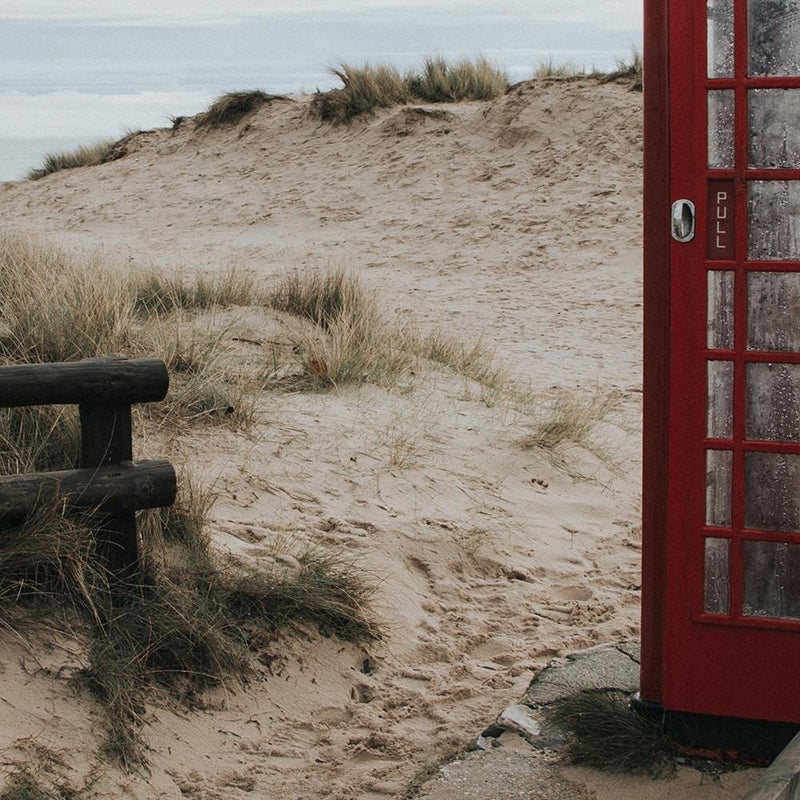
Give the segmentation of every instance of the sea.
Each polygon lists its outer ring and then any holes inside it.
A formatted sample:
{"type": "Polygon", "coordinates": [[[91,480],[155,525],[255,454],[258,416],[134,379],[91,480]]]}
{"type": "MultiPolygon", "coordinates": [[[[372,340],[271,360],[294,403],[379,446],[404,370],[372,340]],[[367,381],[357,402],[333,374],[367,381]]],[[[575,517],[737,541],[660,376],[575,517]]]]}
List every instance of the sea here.
{"type": "Polygon", "coordinates": [[[544,62],[607,70],[637,47],[642,34],[636,26],[602,29],[583,23],[550,23],[539,25],[508,15],[460,15],[456,18],[421,7],[412,12],[377,11],[351,14],[283,15],[193,23],[184,19],[162,23],[56,19],[0,20],[0,181],[20,180],[49,153],[65,151],[103,139],[116,139],[131,131],[168,126],[173,116],[196,114],[224,92],[259,88],[274,93],[308,93],[340,85],[329,69],[343,62],[355,65],[389,63],[403,70],[420,64],[427,55],[441,55],[447,58],[483,55],[506,70],[512,82],[530,78],[536,66],[544,62]]]}

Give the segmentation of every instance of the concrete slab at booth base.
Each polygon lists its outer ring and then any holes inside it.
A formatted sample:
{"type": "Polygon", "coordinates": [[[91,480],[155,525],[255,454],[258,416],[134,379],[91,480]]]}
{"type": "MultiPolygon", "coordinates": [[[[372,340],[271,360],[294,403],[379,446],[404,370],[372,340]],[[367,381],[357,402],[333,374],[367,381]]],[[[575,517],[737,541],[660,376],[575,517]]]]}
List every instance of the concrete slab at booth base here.
{"type": "Polygon", "coordinates": [[[784,749],[767,770],[761,775],[752,788],[745,796],[743,800],[800,800],[800,733],[784,749]]]}
{"type": "Polygon", "coordinates": [[[521,703],[534,707],[547,705],[581,691],[592,689],[615,689],[627,692],[636,692],[639,686],[640,651],[639,642],[624,642],[616,644],[601,645],[553,660],[534,678],[521,703]]]}

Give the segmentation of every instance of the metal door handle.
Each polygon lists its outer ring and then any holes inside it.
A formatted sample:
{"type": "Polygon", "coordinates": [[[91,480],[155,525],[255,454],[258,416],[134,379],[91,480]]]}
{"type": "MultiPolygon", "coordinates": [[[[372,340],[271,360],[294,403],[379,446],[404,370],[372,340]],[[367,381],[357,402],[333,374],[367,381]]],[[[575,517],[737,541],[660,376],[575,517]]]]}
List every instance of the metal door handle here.
{"type": "Polygon", "coordinates": [[[681,199],[674,202],[672,206],[672,235],[675,240],[679,242],[689,242],[694,238],[695,230],[695,206],[692,201],[685,199],[681,199]]]}

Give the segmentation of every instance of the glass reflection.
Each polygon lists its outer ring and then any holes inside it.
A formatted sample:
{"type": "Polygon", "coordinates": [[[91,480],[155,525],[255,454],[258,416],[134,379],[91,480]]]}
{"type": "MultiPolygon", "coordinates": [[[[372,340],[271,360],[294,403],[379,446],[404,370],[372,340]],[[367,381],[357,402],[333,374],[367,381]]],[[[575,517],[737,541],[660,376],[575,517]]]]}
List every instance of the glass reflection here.
{"type": "Polygon", "coordinates": [[[746,395],[747,399],[746,422],[747,438],[751,440],[778,441],[791,442],[800,440],[800,364],[748,363],[746,371],[746,395]]]}
{"type": "Polygon", "coordinates": [[[709,349],[733,349],[734,341],[734,273],[723,271],[709,271],[708,275],[707,326],[707,345],[709,349]]]}
{"type": "Polygon", "coordinates": [[[734,117],[735,99],[734,90],[714,90],[708,92],[708,168],[726,169],[735,167],[734,132],[735,126],[734,117]]]}
{"type": "Polygon", "coordinates": [[[734,27],[733,0],[708,0],[707,5],[708,31],[708,77],[713,78],[733,77],[734,73],[734,27]]]}
{"type": "Polygon", "coordinates": [[[707,390],[707,434],[708,438],[728,439],[732,437],[733,429],[733,376],[734,364],[730,361],[708,361],[707,390]]]}
{"type": "Polygon", "coordinates": [[[748,349],[753,350],[784,352],[800,352],[800,272],[750,272],[748,276],[748,349]]]}
{"type": "Polygon", "coordinates": [[[744,588],[743,613],[747,616],[752,616],[791,619],[800,619],[800,545],[791,543],[756,541],[744,541],[743,546],[744,588]]]}
{"type": "Polygon", "coordinates": [[[706,454],[706,525],[729,527],[731,523],[732,492],[731,494],[733,455],[732,451],[708,450],[706,454]]]}
{"type": "Polygon", "coordinates": [[[749,452],[745,454],[745,524],[747,528],[781,531],[800,531],[800,454],[749,452]]]}
{"type": "Polygon", "coordinates": [[[752,260],[794,260],[800,258],[800,181],[751,181],[748,186],[749,228],[748,256],[752,260]]]}
{"type": "Polygon", "coordinates": [[[800,0],[748,0],[749,62],[749,74],[756,76],[788,76],[800,74],[800,0]]]}
{"type": "Polygon", "coordinates": [[[749,154],[749,165],[754,168],[800,168],[800,126],[797,122],[800,118],[800,90],[794,89],[750,89],[748,101],[750,149],[749,154]]]}
{"type": "Polygon", "coordinates": [[[705,539],[704,603],[705,613],[722,614],[729,614],[730,580],[729,576],[730,546],[729,540],[721,538],[709,538],[705,539]]]}

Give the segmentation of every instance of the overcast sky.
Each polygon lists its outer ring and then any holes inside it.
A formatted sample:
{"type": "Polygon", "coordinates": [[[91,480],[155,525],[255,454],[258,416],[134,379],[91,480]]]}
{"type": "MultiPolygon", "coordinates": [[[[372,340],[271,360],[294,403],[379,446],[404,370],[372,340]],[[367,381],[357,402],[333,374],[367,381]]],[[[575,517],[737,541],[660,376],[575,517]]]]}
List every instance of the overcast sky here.
{"type": "Polygon", "coordinates": [[[466,11],[474,20],[482,11],[496,19],[500,15],[527,21],[587,23],[602,29],[636,29],[641,27],[641,0],[488,0],[349,0],[158,0],[6,0],[0,6],[0,19],[12,20],[33,19],[57,19],[95,22],[99,24],[170,23],[217,24],[251,18],[262,18],[277,14],[310,15],[349,13],[382,10],[417,12],[422,10],[456,12],[460,9],[466,11]]]}

